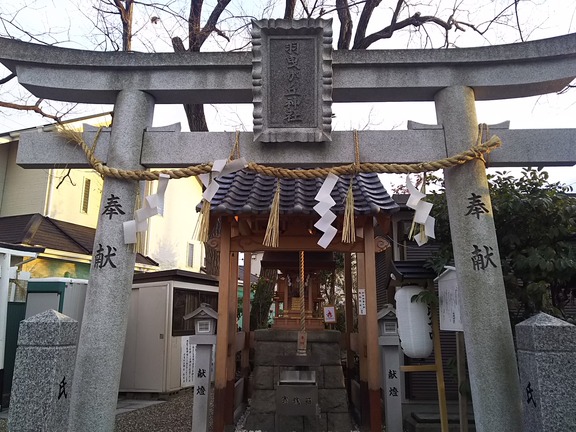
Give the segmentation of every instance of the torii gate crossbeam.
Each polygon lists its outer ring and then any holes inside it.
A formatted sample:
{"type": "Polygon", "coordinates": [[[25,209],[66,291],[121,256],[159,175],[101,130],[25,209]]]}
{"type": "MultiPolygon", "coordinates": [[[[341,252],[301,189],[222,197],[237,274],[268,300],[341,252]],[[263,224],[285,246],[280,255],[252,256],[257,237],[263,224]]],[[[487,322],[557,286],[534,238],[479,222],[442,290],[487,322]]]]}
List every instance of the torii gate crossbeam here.
{"type": "MultiPolygon", "coordinates": [[[[494,100],[532,96],[560,91],[574,79],[576,59],[576,33],[565,36],[523,43],[497,46],[447,50],[369,50],[335,51],[333,55],[333,102],[348,102],[432,101],[439,90],[453,86],[466,86],[474,89],[476,100],[494,100]]],[[[0,59],[4,65],[17,74],[19,83],[38,97],[55,100],[84,103],[115,103],[119,90],[140,90],[151,94],[157,104],[210,103],[252,103],[251,53],[247,52],[239,53],[155,53],[82,51],[30,44],[11,39],[0,38],[0,59]]]]}

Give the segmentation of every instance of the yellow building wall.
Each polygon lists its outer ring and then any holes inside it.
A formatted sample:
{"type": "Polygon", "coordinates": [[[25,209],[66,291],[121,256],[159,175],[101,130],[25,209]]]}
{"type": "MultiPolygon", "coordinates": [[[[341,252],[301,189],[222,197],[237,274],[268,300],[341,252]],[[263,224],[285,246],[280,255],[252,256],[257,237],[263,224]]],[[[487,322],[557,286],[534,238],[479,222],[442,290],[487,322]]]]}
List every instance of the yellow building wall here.
{"type": "Polygon", "coordinates": [[[49,170],[23,169],[16,164],[17,146],[15,142],[4,146],[8,146],[7,157],[7,161],[4,180],[2,199],[0,203],[0,217],[39,213],[43,214],[45,208],[47,187],[49,176],[49,170]]]}
{"type": "MultiPolygon", "coordinates": [[[[150,219],[147,243],[147,254],[159,263],[162,269],[168,269],[177,268],[199,272],[204,260],[204,245],[195,239],[195,230],[198,220],[198,214],[195,209],[202,197],[202,189],[195,177],[183,179],[170,179],[165,196],[164,216],[155,216],[150,219]],[[189,244],[193,247],[192,262],[188,263],[189,255],[189,244]]],[[[150,193],[155,193],[157,188],[157,182],[153,182],[150,193]]]]}
{"type": "Polygon", "coordinates": [[[48,201],[46,216],[51,218],[89,227],[96,228],[101,200],[103,185],[103,181],[99,174],[92,170],[82,169],[76,169],[72,170],[64,169],[55,169],[50,171],[51,177],[47,189],[47,203],[48,201]],[[88,206],[86,213],[83,208],[83,202],[86,180],[89,180],[88,206]]]}

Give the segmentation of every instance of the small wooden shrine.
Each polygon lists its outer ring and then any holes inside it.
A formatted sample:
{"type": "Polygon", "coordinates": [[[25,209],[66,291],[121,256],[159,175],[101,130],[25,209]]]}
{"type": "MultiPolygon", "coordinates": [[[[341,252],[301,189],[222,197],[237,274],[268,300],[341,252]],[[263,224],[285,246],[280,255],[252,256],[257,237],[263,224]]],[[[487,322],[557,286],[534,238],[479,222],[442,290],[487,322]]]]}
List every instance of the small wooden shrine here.
{"type": "Polygon", "coordinates": [[[274,297],[277,316],[272,331],[287,331],[298,330],[298,343],[292,341],[294,355],[306,356],[306,343],[301,351],[300,334],[324,329],[318,271],[334,271],[332,252],[343,252],[349,269],[350,253],[357,253],[358,277],[368,306],[359,318],[360,331],[355,337],[352,328],[353,295],[350,280],[346,283],[346,346],[361,353],[360,365],[365,405],[363,411],[367,418],[363,420],[378,430],[381,420],[379,353],[377,344],[366,344],[367,340],[376,340],[378,336],[376,300],[375,254],[390,246],[386,240],[375,236],[375,226],[379,225],[386,235],[390,225],[390,214],[398,210],[398,206],[387,193],[376,174],[357,173],[352,180],[349,175],[341,175],[331,193],[334,204],[330,210],[337,216],[331,224],[338,231],[326,249],[317,244],[322,234],[314,225],[320,219],[313,207],[318,203],[315,198],[323,182],[322,178],[289,179],[269,177],[247,170],[241,170],[232,175],[218,177],[219,189],[209,204],[210,226],[220,226],[219,234],[208,240],[208,244],[220,252],[220,264],[217,344],[216,348],[215,407],[222,415],[215,417],[214,430],[219,431],[234,423],[235,401],[240,398],[237,376],[236,353],[241,352],[241,375],[247,377],[249,373],[249,294],[250,256],[252,252],[265,251],[263,266],[279,270],[278,285],[274,297]],[[245,270],[242,332],[238,333],[236,323],[238,307],[238,252],[244,252],[245,270]],[[353,226],[351,238],[343,241],[346,208],[350,201],[350,191],[353,195],[353,207],[347,223],[353,226]],[[267,245],[265,239],[271,219],[276,220],[277,244],[273,246],[267,245]],[[276,202],[276,218],[270,217],[276,202]]]}
{"type": "MultiPolygon", "coordinates": [[[[284,330],[299,330],[301,323],[301,299],[299,289],[300,278],[299,273],[299,257],[297,252],[265,252],[261,264],[263,268],[277,269],[279,273],[277,281],[277,286],[274,298],[275,316],[273,328],[284,330]]],[[[305,270],[305,288],[304,293],[305,309],[305,326],[307,330],[324,330],[323,313],[323,298],[320,291],[320,272],[334,272],[336,267],[332,252],[309,252],[304,254],[305,270]]]]}

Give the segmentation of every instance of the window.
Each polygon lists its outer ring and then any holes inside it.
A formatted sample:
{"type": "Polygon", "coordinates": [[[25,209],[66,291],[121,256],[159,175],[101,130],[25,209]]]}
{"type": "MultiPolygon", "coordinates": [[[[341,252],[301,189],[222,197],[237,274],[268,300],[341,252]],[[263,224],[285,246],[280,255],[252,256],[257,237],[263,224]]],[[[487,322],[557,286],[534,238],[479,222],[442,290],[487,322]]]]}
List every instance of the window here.
{"type": "Polygon", "coordinates": [[[211,329],[210,322],[209,323],[206,319],[205,321],[200,321],[198,324],[198,332],[201,333],[209,333],[211,329]]]}
{"type": "Polygon", "coordinates": [[[215,310],[217,310],[218,300],[218,293],[214,292],[200,291],[175,288],[173,292],[172,336],[179,336],[194,335],[194,319],[186,320],[182,319],[185,315],[194,311],[199,307],[201,303],[208,303],[215,310]]]}
{"type": "Polygon", "coordinates": [[[87,178],[84,178],[84,182],[82,194],[82,198],[81,211],[83,213],[88,213],[90,192],[91,180],[87,178]]]}
{"type": "Polygon", "coordinates": [[[194,267],[194,244],[190,243],[188,243],[187,258],[187,266],[190,267],[194,267]]]}
{"type": "Polygon", "coordinates": [[[384,324],[384,333],[389,334],[396,334],[397,332],[397,323],[395,322],[391,322],[385,321],[384,324]]]}

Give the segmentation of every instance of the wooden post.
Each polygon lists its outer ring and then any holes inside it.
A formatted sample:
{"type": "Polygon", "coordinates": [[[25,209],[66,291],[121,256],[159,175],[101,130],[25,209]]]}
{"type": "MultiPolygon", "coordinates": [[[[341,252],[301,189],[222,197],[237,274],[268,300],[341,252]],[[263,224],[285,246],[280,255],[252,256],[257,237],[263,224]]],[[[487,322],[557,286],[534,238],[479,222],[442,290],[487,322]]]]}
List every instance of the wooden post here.
{"type": "Polygon", "coordinates": [[[286,279],[284,279],[278,281],[279,287],[282,283],[284,294],[283,312],[282,315],[284,317],[286,317],[290,306],[289,305],[289,291],[286,279]]]}
{"type": "Polygon", "coordinates": [[[457,365],[459,397],[459,410],[460,428],[460,432],[468,432],[468,400],[467,395],[460,392],[461,385],[465,382],[467,377],[466,368],[466,358],[464,336],[463,332],[455,332],[457,352],[457,365]]]}
{"type": "Polygon", "coordinates": [[[433,335],[434,353],[436,368],[437,387],[439,402],[441,425],[441,432],[448,432],[448,426],[447,409],[445,391],[445,385],[441,350],[441,346],[439,324],[438,311],[435,306],[431,305],[432,313],[433,335]]]}
{"type": "Polygon", "coordinates": [[[347,365],[346,382],[346,386],[349,400],[351,400],[351,378],[354,367],[354,353],[351,349],[351,335],[354,331],[353,295],[352,284],[352,276],[351,253],[344,253],[344,274],[345,296],[345,345],[347,354],[346,361],[347,365]]]}
{"type": "Polygon", "coordinates": [[[436,307],[431,306],[432,314],[433,344],[434,350],[435,364],[431,365],[407,365],[399,367],[403,373],[414,372],[436,372],[437,388],[439,403],[439,409],[441,424],[441,432],[448,432],[448,426],[447,409],[445,393],[445,386],[442,359],[439,324],[438,313],[436,307]]]}
{"type": "Polygon", "coordinates": [[[376,268],[375,257],[374,228],[372,222],[372,218],[369,218],[364,226],[364,263],[366,298],[366,334],[367,356],[368,388],[370,412],[370,430],[373,432],[381,432],[382,428],[382,415],[380,397],[380,350],[378,339],[377,303],[376,284],[376,268]]]}
{"type": "Polygon", "coordinates": [[[229,296],[228,309],[228,315],[229,319],[228,326],[228,346],[226,396],[226,405],[224,413],[225,421],[226,425],[234,425],[234,394],[236,375],[236,335],[237,331],[238,283],[238,252],[230,252],[229,288],[228,295],[229,296]]]}
{"type": "Polygon", "coordinates": [[[231,229],[229,220],[223,217],[220,238],[220,264],[219,285],[218,308],[217,339],[216,348],[215,371],[214,412],[219,414],[213,416],[213,432],[223,432],[225,425],[225,418],[224,414],[226,407],[227,400],[226,396],[227,376],[227,368],[228,350],[231,343],[229,339],[229,303],[230,299],[229,292],[230,288],[229,286],[230,280],[229,276],[230,268],[230,251],[231,229]]]}
{"type": "Polygon", "coordinates": [[[249,394],[248,378],[250,373],[249,361],[250,339],[250,306],[251,284],[251,269],[252,253],[244,252],[244,268],[243,291],[243,300],[242,304],[243,310],[242,325],[242,329],[245,334],[245,341],[244,348],[241,355],[241,363],[242,375],[244,378],[244,393],[243,400],[247,401],[249,394]]]}
{"type": "Polygon", "coordinates": [[[313,315],[314,304],[313,303],[313,286],[315,282],[313,278],[311,276],[308,281],[309,281],[307,289],[308,289],[308,293],[307,297],[308,299],[308,303],[306,309],[306,314],[308,317],[308,312],[310,313],[310,317],[314,316],[313,315]]]}
{"type": "MultiPolygon", "coordinates": [[[[364,431],[369,425],[369,415],[370,411],[369,407],[368,384],[367,357],[366,334],[366,315],[361,315],[359,312],[358,317],[358,347],[360,386],[360,401],[361,405],[360,409],[361,419],[361,427],[364,431]]],[[[365,289],[366,285],[365,276],[365,264],[364,253],[357,253],[356,258],[357,266],[356,270],[357,272],[358,290],[365,289]]]]}

